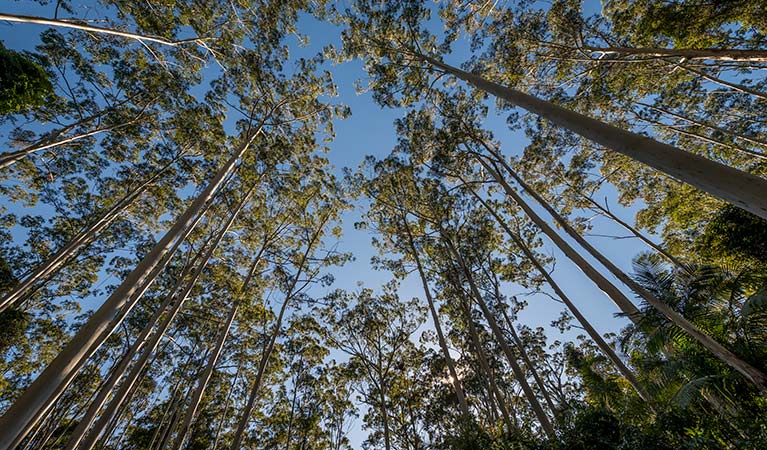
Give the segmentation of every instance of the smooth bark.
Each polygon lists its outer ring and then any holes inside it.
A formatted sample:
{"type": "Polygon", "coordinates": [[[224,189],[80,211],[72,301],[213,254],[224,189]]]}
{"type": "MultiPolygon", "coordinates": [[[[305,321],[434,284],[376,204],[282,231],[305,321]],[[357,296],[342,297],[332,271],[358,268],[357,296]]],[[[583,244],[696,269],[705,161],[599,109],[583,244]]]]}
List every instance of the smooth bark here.
{"type": "MultiPolygon", "coordinates": [[[[190,278],[185,284],[184,290],[179,293],[185,277],[180,277],[170,296],[174,298],[173,304],[166,313],[162,321],[156,328],[152,336],[146,343],[140,356],[136,361],[94,426],[90,433],[84,438],[79,448],[83,450],[92,450],[98,438],[104,430],[109,421],[113,419],[118,410],[126,399],[128,391],[135,385],[146,364],[185,302],[222,239],[234,223],[253,192],[253,188],[243,198],[231,213],[229,218],[223,227],[215,233],[206,245],[207,249],[203,255],[196,259],[197,266],[190,278]]],[[[160,314],[155,314],[153,318],[159,319],[160,314]]]]}
{"type": "Polygon", "coordinates": [[[429,56],[410,52],[416,57],[471,84],[477,88],[533,113],[553,123],[610,149],[649,166],[690,185],[763,218],[767,218],[767,179],[730,167],[644,136],[617,127],[561,107],[552,103],[490,81],[476,75],[446,64],[429,56]]]}
{"type": "MultiPolygon", "coordinates": [[[[653,307],[675,325],[681,328],[721,360],[739,372],[754,384],[761,391],[763,395],[767,396],[767,376],[761,371],[733,353],[711,337],[706,334],[664,302],[659,299],[616,266],[592,246],[547,202],[519,177],[502,158],[498,161],[504,166],[515,181],[546,210],[563,229],[617,278],[651,306],[653,307]]],[[[514,192],[503,179],[502,185],[507,192],[514,192]]],[[[515,193],[515,200],[521,197],[515,193]]]]}
{"type": "Polygon", "coordinates": [[[263,123],[257,130],[251,133],[203,191],[177,220],[171,228],[150,251],[93,315],[87,321],[58,355],[6,412],[0,420],[0,450],[9,450],[14,442],[23,438],[41,415],[45,413],[70,378],[80,366],[106,339],[108,328],[118,325],[112,321],[119,315],[121,310],[126,314],[134,307],[138,300],[132,298],[132,294],[143,285],[149,284],[154,280],[147,278],[180,236],[184,234],[195,221],[207,203],[221,187],[222,183],[234,170],[238,161],[247,150],[255,137],[261,133],[263,123]]]}
{"type": "Polygon", "coordinates": [[[585,317],[565,293],[528,246],[509,226],[503,218],[483,199],[472,190],[473,194],[494,217],[499,224],[509,236],[515,244],[543,277],[590,337],[621,374],[632,386],[639,396],[648,404],[652,405],[652,398],[632,372],[599,333],[585,317]]]}
{"type": "Polygon", "coordinates": [[[443,234],[443,239],[454,256],[469,285],[472,295],[479,306],[495,337],[499,345],[507,358],[508,362],[530,405],[541,426],[547,435],[551,437],[555,437],[555,432],[554,428],[526,379],[518,363],[514,354],[511,350],[495,318],[486,305],[476,284],[470,270],[462,256],[448,237],[443,234]]]}
{"type": "Polygon", "coordinates": [[[183,154],[179,155],[164,166],[122,198],[104,213],[99,218],[77,234],[74,238],[39,265],[9,292],[0,302],[0,312],[23,301],[38,290],[38,285],[54,274],[60,269],[84,247],[88,245],[95,239],[96,235],[106,228],[128,208],[144,191],[147,187],[155,182],[169,167],[180,159],[183,154]]]}
{"type": "Polygon", "coordinates": [[[187,43],[196,43],[201,42],[201,38],[195,38],[171,41],[160,37],[154,36],[144,35],[116,30],[107,28],[93,26],[76,22],[72,19],[67,20],[63,19],[49,19],[35,16],[19,15],[0,13],[0,20],[8,21],[52,26],[76,29],[82,31],[113,35],[141,41],[146,41],[174,47],[187,43]]]}
{"type": "Polygon", "coordinates": [[[415,262],[433,321],[439,344],[445,358],[451,378],[451,384],[457,397],[460,409],[466,418],[470,417],[469,411],[462,384],[459,378],[452,358],[449,353],[449,349],[440,324],[440,318],[434,303],[425,273],[422,266],[414,241],[410,227],[405,216],[401,218],[408,240],[408,245],[412,256],[415,262]]]}

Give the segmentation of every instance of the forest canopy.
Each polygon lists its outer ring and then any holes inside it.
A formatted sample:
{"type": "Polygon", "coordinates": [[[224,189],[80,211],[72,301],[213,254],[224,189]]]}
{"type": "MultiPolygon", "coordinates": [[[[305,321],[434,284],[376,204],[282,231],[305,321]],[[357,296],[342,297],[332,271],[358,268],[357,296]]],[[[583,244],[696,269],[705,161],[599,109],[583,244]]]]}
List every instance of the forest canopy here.
{"type": "Polygon", "coordinates": [[[767,449],[767,4],[743,0],[570,0],[534,1],[298,0],[87,0],[21,0],[0,6],[0,235],[0,450],[39,449],[528,450],[767,449]]]}

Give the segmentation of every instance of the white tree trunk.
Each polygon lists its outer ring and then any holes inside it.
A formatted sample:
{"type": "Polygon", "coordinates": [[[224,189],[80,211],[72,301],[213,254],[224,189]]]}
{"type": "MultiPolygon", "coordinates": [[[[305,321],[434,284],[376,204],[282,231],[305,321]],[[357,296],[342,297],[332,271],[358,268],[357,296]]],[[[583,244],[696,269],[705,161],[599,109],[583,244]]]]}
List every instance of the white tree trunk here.
{"type": "Polygon", "coordinates": [[[428,56],[415,53],[416,57],[471,84],[477,88],[533,113],[557,125],[637,161],[645,164],[723,200],[763,218],[767,219],[767,179],[735,169],[658,141],[617,127],[566,109],[552,103],[490,81],[478,76],[446,64],[428,56]]]}
{"type": "Polygon", "coordinates": [[[5,413],[0,420],[0,450],[10,450],[11,446],[27,434],[41,414],[45,414],[57,396],[85,359],[104,342],[112,324],[112,329],[119,324],[111,322],[122,311],[127,314],[139,299],[132,299],[132,294],[144,284],[153,282],[148,277],[179,237],[183,235],[196,220],[208,201],[213,197],[229,174],[233,172],[239,159],[246,151],[253,140],[262,131],[260,127],[252,133],[218,172],[214,178],[169,230],[111,295],[80,329],[60,353],[5,413]]]}

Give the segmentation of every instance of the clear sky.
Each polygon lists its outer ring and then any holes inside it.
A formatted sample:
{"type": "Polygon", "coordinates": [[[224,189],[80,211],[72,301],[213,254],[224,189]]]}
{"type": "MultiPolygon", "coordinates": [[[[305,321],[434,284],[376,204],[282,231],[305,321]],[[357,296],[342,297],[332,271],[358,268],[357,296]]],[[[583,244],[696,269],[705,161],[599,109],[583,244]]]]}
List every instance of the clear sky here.
{"type": "MultiPolygon", "coordinates": [[[[339,97],[335,100],[351,107],[352,116],[335,124],[336,138],[330,145],[331,150],[328,156],[338,175],[343,167],[357,167],[366,155],[385,157],[395,145],[394,120],[404,114],[403,110],[383,109],[373,102],[371,94],[355,92],[355,82],[365,77],[360,60],[336,65],[327,64],[338,86],[339,97]]],[[[613,316],[617,309],[593,284],[548,241],[544,240],[544,251],[557,258],[555,277],[586,316],[592,320],[597,329],[603,332],[614,331],[626,323],[624,319],[617,319],[613,316]]],[[[339,243],[339,250],[352,252],[356,259],[343,267],[333,270],[336,280],[335,287],[353,290],[359,288],[359,283],[374,289],[390,280],[390,273],[372,270],[369,259],[376,253],[371,246],[369,231],[354,229],[353,223],[361,219],[365,207],[364,202],[344,217],[344,234],[339,243]]],[[[294,55],[308,55],[316,53],[326,44],[338,43],[340,29],[305,16],[298,23],[301,33],[309,36],[310,42],[307,48],[293,48],[294,55]]],[[[626,271],[631,271],[631,260],[638,253],[647,249],[634,239],[612,239],[592,236],[588,239],[609,258],[626,271]]],[[[6,47],[16,50],[32,49],[37,42],[39,34],[45,26],[0,23],[0,38],[6,47]]],[[[545,326],[558,317],[563,307],[543,294],[528,298],[529,306],[520,317],[522,323],[532,326],[545,326]]],[[[506,116],[492,109],[485,126],[493,132],[507,155],[519,154],[527,141],[520,133],[511,131],[506,124],[506,116]]],[[[29,1],[1,3],[0,12],[4,12],[52,17],[55,2],[44,7],[29,1]]],[[[598,218],[593,221],[596,234],[625,236],[627,232],[604,219],[598,218]]],[[[422,297],[421,285],[411,278],[402,283],[401,297],[422,297]]],[[[604,194],[612,199],[611,204],[617,214],[632,224],[634,210],[621,209],[616,205],[614,192],[605,190],[604,194]]],[[[94,19],[98,17],[98,10],[76,7],[74,17],[94,19]]],[[[458,66],[466,56],[461,50],[445,57],[446,61],[458,66]]],[[[357,449],[363,435],[355,429],[352,439],[357,449]]],[[[587,10],[598,10],[599,2],[589,1],[587,10]]],[[[508,294],[520,294],[522,290],[508,285],[508,294]]],[[[550,338],[560,338],[557,331],[550,330],[550,338]]],[[[4,136],[8,129],[7,125],[0,128],[4,136]]],[[[628,292],[629,298],[635,298],[628,292]]]]}

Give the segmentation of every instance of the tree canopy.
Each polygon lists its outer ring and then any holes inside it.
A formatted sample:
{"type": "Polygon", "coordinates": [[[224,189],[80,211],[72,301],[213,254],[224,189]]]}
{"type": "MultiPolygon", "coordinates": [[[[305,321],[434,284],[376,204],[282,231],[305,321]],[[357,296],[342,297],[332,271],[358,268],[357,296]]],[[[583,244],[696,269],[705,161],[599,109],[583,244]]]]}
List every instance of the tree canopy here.
{"type": "Polygon", "coordinates": [[[767,449],[767,8],[759,2],[692,0],[416,1],[237,1],[23,0],[0,7],[0,295],[0,450],[44,449],[521,450],[767,449]]]}

